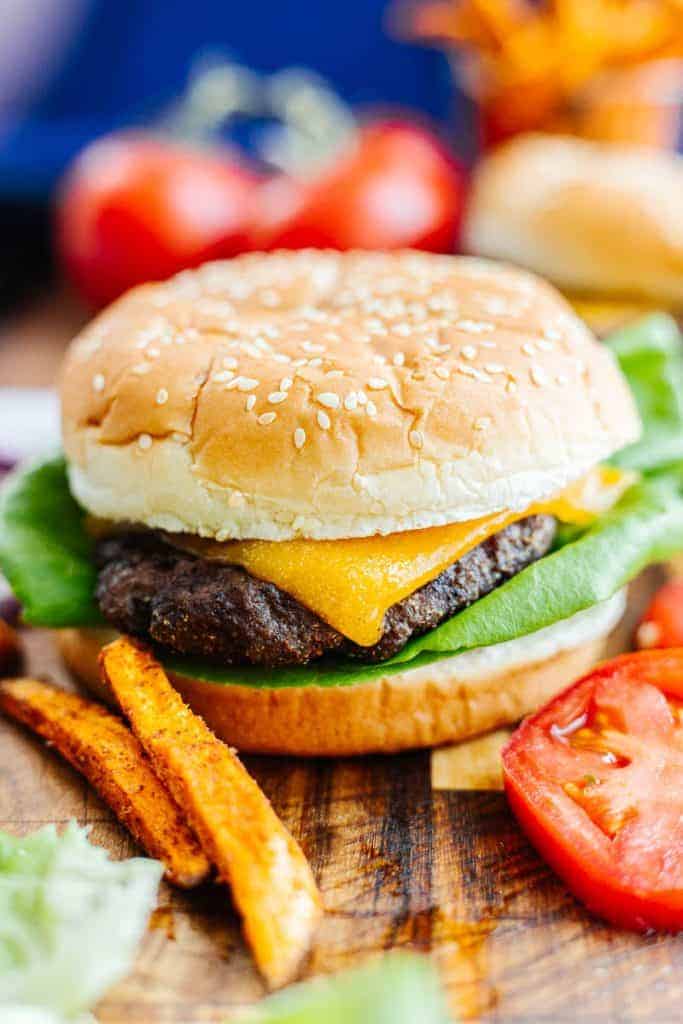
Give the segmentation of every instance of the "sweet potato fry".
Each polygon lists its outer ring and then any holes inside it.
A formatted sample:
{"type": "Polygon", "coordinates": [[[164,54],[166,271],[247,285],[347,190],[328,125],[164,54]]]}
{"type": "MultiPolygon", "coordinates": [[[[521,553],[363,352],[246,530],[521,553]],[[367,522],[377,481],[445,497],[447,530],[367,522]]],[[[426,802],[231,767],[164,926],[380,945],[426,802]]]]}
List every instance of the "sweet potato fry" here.
{"type": "Polygon", "coordinates": [[[320,896],[308,864],[300,848],[274,812],[272,806],[231,749],[212,734],[201,718],[190,710],[170,684],[162,667],[146,649],[123,637],[103,649],[100,657],[104,680],[108,683],[159,775],[186,814],[208,857],[218,869],[219,877],[230,885],[253,955],[269,987],[276,988],[291,981],[305,955],[322,912],[320,896]]]}
{"type": "Polygon", "coordinates": [[[0,677],[16,672],[21,662],[21,646],[18,635],[14,629],[6,622],[0,618],[0,677]]]}
{"type": "Polygon", "coordinates": [[[97,703],[85,700],[48,683],[25,678],[0,682],[0,707],[10,716],[26,725],[49,742],[87,779],[143,848],[165,865],[167,880],[185,889],[197,885],[209,875],[210,865],[196,838],[189,828],[180,810],[155,773],[139,742],[124,722],[97,703]]]}

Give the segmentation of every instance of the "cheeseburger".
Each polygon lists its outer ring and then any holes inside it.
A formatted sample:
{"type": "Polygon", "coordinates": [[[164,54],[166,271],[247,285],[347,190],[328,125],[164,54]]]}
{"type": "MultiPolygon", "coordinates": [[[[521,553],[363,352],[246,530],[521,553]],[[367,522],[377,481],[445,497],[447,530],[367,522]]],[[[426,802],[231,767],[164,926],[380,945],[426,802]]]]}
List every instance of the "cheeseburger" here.
{"type": "Polygon", "coordinates": [[[605,514],[632,480],[604,461],[639,436],[640,424],[629,389],[611,357],[553,289],[531,275],[480,260],[406,252],[389,254],[308,252],[241,256],[133,290],[102,314],[71,344],[62,375],[63,440],[71,494],[84,513],[96,575],[93,594],[106,629],[66,629],[60,638],[67,661],[87,682],[97,683],[96,652],[113,629],[151,643],[180,691],[221,737],[243,750],[318,755],[386,751],[445,743],[518,719],[590,666],[624,608],[620,592],[555,622],[532,573],[576,532],[605,514]],[[543,626],[529,632],[528,615],[543,626]]]}

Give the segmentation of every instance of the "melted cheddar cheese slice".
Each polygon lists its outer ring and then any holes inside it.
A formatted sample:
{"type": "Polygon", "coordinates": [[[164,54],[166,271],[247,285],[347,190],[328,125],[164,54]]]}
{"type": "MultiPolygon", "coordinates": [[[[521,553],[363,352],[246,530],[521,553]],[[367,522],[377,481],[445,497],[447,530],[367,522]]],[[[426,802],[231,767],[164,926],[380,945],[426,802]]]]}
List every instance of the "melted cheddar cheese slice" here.
{"type": "Polygon", "coordinates": [[[609,467],[598,467],[551,500],[536,504],[521,512],[504,511],[478,519],[444,526],[364,538],[323,541],[300,539],[282,542],[252,540],[221,543],[190,536],[168,536],[169,541],[203,557],[241,566],[254,576],[271,582],[292,596],[345,636],[362,646],[370,646],[381,638],[384,615],[388,608],[426,584],[469,551],[509,524],[534,513],[547,513],[567,523],[587,524],[612,505],[633,481],[634,476],[609,467]]]}

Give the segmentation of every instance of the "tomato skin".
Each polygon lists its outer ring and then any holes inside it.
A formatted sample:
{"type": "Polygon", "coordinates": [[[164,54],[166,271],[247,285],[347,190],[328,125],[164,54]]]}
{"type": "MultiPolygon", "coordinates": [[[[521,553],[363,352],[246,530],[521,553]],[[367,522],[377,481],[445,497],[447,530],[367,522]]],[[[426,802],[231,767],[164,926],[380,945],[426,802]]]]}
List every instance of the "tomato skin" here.
{"type": "Polygon", "coordinates": [[[683,646],[683,580],[674,580],[662,586],[656,593],[636,630],[635,641],[638,648],[661,648],[683,646]]]}
{"type": "Polygon", "coordinates": [[[683,928],[683,829],[681,807],[680,735],[662,694],[679,702],[683,699],[683,648],[624,655],[602,665],[558,696],[518,728],[503,752],[504,781],[510,807],[533,845],[563,880],[572,893],[594,913],[618,926],[639,931],[651,929],[676,932],[683,928]],[[568,794],[563,783],[571,778],[573,760],[575,777],[603,755],[573,747],[552,732],[552,724],[582,722],[582,715],[591,715],[596,706],[603,712],[619,711],[610,728],[625,727],[635,752],[632,760],[615,767],[595,769],[608,779],[590,792],[600,794],[602,785],[632,810],[612,837],[598,825],[583,806],[568,794]]]}
{"type": "Polygon", "coordinates": [[[58,190],[55,223],[55,238],[58,255],[69,279],[92,306],[103,306],[134,285],[163,278],[211,259],[233,256],[245,247],[257,177],[228,152],[195,149],[145,135],[123,134],[104,137],[84,149],[67,172],[58,190]]]}
{"type": "Polygon", "coordinates": [[[354,144],[337,158],[333,164],[310,181],[275,180],[264,185],[251,238],[253,248],[263,249],[316,247],[342,250],[415,248],[437,252],[452,252],[457,244],[466,188],[465,172],[460,164],[430,131],[406,122],[380,121],[362,126],[354,144]]]}

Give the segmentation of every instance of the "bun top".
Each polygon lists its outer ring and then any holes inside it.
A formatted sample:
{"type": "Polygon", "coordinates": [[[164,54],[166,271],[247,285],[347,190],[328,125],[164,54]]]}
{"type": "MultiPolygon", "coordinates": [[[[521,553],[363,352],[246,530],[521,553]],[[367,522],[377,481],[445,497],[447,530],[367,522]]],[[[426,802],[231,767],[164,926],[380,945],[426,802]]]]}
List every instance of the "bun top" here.
{"type": "Polygon", "coordinates": [[[595,142],[569,137],[531,134],[518,137],[493,151],[480,165],[474,179],[464,230],[466,247],[474,254],[510,260],[546,276],[565,289],[583,292],[638,297],[683,308],[683,158],[677,154],[634,146],[595,142]]]}
{"type": "Polygon", "coordinates": [[[387,533],[475,518],[504,508],[519,509],[552,494],[640,434],[632,397],[611,357],[553,289],[528,274],[478,260],[413,252],[379,253],[306,251],[249,255],[187,271],[170,280],[133,289],[91,323],[69,347],[62,375],[63,431],[73,493],[96,516],[219,538],[335,538],[387,533]]]}

